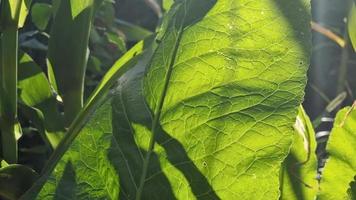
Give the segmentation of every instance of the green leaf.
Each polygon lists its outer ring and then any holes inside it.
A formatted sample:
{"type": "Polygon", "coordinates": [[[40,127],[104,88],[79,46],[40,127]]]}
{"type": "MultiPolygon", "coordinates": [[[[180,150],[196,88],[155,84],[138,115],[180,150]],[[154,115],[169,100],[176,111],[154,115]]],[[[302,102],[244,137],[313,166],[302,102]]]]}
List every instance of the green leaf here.
{"type": "Polygon", "coordinates": [[[102,0],[100,0],[104,2],[96,1],[97,6],[95,6],[96,10],[95,14],[96,16],[100,21],[100,23],[105,25],[108,27],[112,26],[113,21],[114,23],[115,15],[115,8],[113,3],[111,2],[106,2],[102,0]]]}
{"type": "Polygon", "coordinates": [[[105,34],[109,42],[117,47],[120,51],[125,52],[126,50],[126,46],[125,42],[122,37],[121,38],[118,34],[112,33],[108,33],[110,32],[106,33],[105,34]]]}
{"type": "Polygon", "coordinates": [[[317,158],[315,153],[316,147],[316,142],[314,129],[311,122],[309,118],[305,112],[302,106],[300,106],[299,111],[295,125],[296,132],[294,137],[294,141],[290,152],[288,156],[282,165],[283,167],[281,186],[281,200],[310,200],[314,199],[318,191],[318,183],[316,179],[317,165],[317,158]]]}
{"type": "Polygon", "coordinates": [[[22,3],[20,11],[20,13],[18,25],[19,28],[22,28],[24,25],[28,15],[30,7],[31,7],[32,0],[23,0],[22,3]]]}
{"type": "Polygon", "coordinates": [[[115,19],[115,23],[116,23],[119,30],[123,32],[126,38],[124,38],[128,41],[139,41],[144,39],[152,35],[152,32],[139,26],[135,25],[125,21],[117,19],[115,19]]]}
{"type": "Polygon", "coordinates": [[[174,0],[163,0],[162,2],[162,6],[165,11],[168,11],[173,4],[174,2],[174,0]]]}
{"type": "Polygon", "coordinates": [[[23,114],[29,118],[41,132],[44,138],[52,148],[55,148],[58,144],[63,135],[64,125],[62,117],[57,108],[58,107],[56,97],[53,93],[50,85],[48,80],[46,76],[42,70],[32,59],[29,55],[22,53],[20,55],[18,78],[19,78],[18,84],[19,96],[20,102],[25,105],[20,106],[23,114]]]}
{"type": "Polygon", "coordinates": [[[106,99],[108,94],[110,90],[116,82],[118,78],[122,76],[126,72],[134,66],[138,64],[138,60],[142,57],[142,52],[144,48],[150,47],[151,41],[142,41],[137,44],[133,47],[117,61],[109,71],[105,75],[93,93],[88,99],[84,107],[79,115],[75,120],[60,144],[53,154],[46,167],[43,171],[43,173],[41,177],[36,183],[21,199],[34,199],[39,191],[45,183],[53,170],[63,155],[68,149],[70,145],[74,139],[80,132],[82,128],[96,110],[102,103],[106,99]]]}
{"type": "Polygon", "coordinates": [[[57,11],[54,18],[49,43],[48,57],[49,61],[49,71],[54,73],[49,73],[50,79],[51,81],[55,80],[55,83],[52,82],[56,87],[63,100],[65,121],[66,126],[69,126],[72,121],[79,112],[82,107],[83,101],[83,93],[84,79],[88,56],[88,45],[89,35],[93,11],[93,0],[77,1],[79,0],[61,0],[57,11]]]}
{"type": "MultiPolygon", "coordinates": [[[[50,178],[37,198],[42,200],[49,199],[118,199],[119,188],[116,172],[110,161],[114,159],[114,155],[109,158],[107,154],[110,148],[113,138],[111,132],[111,107],[109,102],[106,102],[96,113],[81,132],[82,133],[90,133],[88,134],[81,134],[78,138],[86,143],[76,143],[71,146],[70,150],[62,159],[58,164],[56,170],[60,170],[52,176],[50,178]],[[96,123],[105,121],[108,123],[96,123]]],[[[31,198],[23,198],[26,199],[33,199],[31,198]]]]}
{"type": "Polygon", "coordinates": [[[8,166],[0,169],[0,198],[4,200],[17,200],[21,195],[27,191],[35,181],[38,177],[37,173],[31,169],[25,166],[21,165],[10,165],[8,166]]]}
{"type": "Polygon", "coordinates": [[[21,28],[24,24],[27,17],[32,0],[7,0],[9,1],[5,1],[1,4],[2,6],[0,14],[0,27],[3,29],[11,27],[21,28]]]}
{"type": "Polygon", "coordinates": [[[31,12],[32,21],[41,31],[45,30],[52,15],[52,6],[48,4],[42,3],[37,3],[33,5],[31,12]]]}
{"type": "Polygon", "coordinates": [[[332,199],[339,200],[350,199],[347,192],[350,186],[350,183],[355,180],[354,178],[356,175],[356,160],[355,162],[356,150],[355,148],[356,144],[356,111],[354,106],[352,107],[344,108],[337,114],[333,129],[330,136],[327,146],[327,151],[329,155],[329,158],[327,162],[323,171],[323,174],[320,185],[320,194],[318,200],[327,200],[332,199]]]}
{"type": "MultiPolygon", "coordinates": [[[[65,198],[74,199],[272,199],[279,198],[279,175],[281,163],[288,154],[294,132],[292,128],[303,94],[309,57],[308,49],[310,41],[309,15],[299,15],[299,10],[294,8],[309,9],[308,3],[299,4],[295,1],[256,1],[226,0],[212,1],[202,0],[176,1],[170,12],[167,26],[157,39],[157,45],[151,57],[150,51],[143,55],[133,68],[120,78],[117,87],[90,119],[59,163],[37,199],[65,198]],[[295,17],[287,19],[282,10],[287,8],[291,11],[287,15],[295,17]],[[290,20],[299,26],[289,24],[290,20]]],[[[60,146],[53,157],[58,158],[66,145],[60,146]]],[[[51,165],[45,171],[51,171],[56,160],[51,160],[51,165]]],[[[69,145],[72,140],[64,140],[63,144],[69,145]]],[[[70,133],[73,140],[76,131],[70,133]]]]}
{"type": "Polygon", "coordinates": [[[348,30],[350,39],[355,51],[356,51],[356,9],[355,2],[352,6],[348,20],[348,30]]]}

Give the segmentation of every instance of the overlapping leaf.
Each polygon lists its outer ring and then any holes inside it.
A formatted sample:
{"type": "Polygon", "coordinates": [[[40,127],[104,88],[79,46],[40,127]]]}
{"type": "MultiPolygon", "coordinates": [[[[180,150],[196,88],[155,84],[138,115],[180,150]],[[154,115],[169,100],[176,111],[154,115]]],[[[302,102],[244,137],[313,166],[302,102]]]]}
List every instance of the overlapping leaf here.
{"type": "Polygon", "coordinates": [[[234,199],[277,199],[279,195],[279,173],[281,163],[288,153],[293,136],[293,126],[298,106],[302,99],[309,56],[304,50],[309,48],[310,36],[308,27],[309,21],[308,15],[300,15],[300,10],[310,9],[307,3],[296,1],[193,0],[187,1],[182,0],[175,3],[166,17],[163,28],[157,39],[158,44],[152,55],[148,52],[133,68],[119,79],[117,88],[109,99],[99,108],[90,121],[83,129],[54,171],[51,178],[40,193],[39,199],[50,199],[54,197],[72,199],[234,199]]]}
{"type": "Polygon", "coordinates": [[[317,165],[317,158],[315,153],[316,147],[316,142],[314,129],[311,122],[309,118],[305,112],[302,107],[300,107],[295,126],[296,132],[291,150],[288,156],[283,164],[283,170],[281,186],[281,200],[310,200],[314,199],[317,193],[318,189],[318,183],[316,179],[317,165]]]}
{"type": "Polygon", "coordinates": [[[32,60],[30,56],[24,53],[21,53],[20,56],[18,76],[19,79],[18,84],[20,108],[24,115],[30,119],[43,135],[44,139],[48,142],[51,147],[55,148],[58,144],[63,134],[64,129],[64,125],[62,117],[58,110],[58,107],[55,95],[53,93],[50,85],[48,80],[46,76],[40,67],[32,60]]]}
{"type": "MultiPolygon", "coordinates": [[[[356,150],[355,148],[356,144],[356,111],[354,107],[352,108],[345,108],[338,113],[334,125],[332,132],[327,145],[327,151],[329,154],[329,158],[326,164],[321,181],[320,188],[320,192],[318,200],[327,200],[331,199],[336,200],[343,200],[348,199],[353,200],[355,196],[351,197],[352,190],[348,191],[350,187],[351,182],[353,182],[356,175],[356,160],[355,162],[356,150]]],[[[353,185],[353,191],[355,188],[353,185]]]]}
{"type": "Polygon", "coordinates": [[[54,2],[55,16],[53,22],[49,44],[48,58],[49,60],[49,75],[51,83],[58,89],[58,93],[63,97],[65,122],[68,127],[80,110],[83,103],[83,98],[84,76],[89,52],[88,51],[89,32],[92,20],[93,8],[94,0],[84,0],[80,1],[74,0],[58,0],[54,2]]]}

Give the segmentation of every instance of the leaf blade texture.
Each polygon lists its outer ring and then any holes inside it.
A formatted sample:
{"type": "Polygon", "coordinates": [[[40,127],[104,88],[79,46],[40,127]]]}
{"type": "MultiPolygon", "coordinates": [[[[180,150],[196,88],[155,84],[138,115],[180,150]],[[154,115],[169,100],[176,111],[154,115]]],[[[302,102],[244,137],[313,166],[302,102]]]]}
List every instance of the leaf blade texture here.
{"type": "Polygon", "coordinates": [[[53,25],[51,31],[51,36],[49,42],[48,59],[49,75],[49,79],[63,100],[64,108],[65,125],[69,126],[72,121],[79,112],[83,105],[83,92],[85,72],[89,53],[88,47],[89,35],[92,20],[94,0],[79,1],[71,0],[61,0],[59,1],[54,1],[55,5],[52,6],[58,6],[57,10],[54,13],[53,25]]]}
{"type": "Polygon", "coordinates": [[[356,152],[354,147],[356,142],[356,127],[356,112],[354,107],[347,107],[338,112],[334,125],[334,127],[332,131],[326,148],[329,155],[328,161],[326,162],[321,181],[320,186],[320,192],[318,199],[322,200],[327,199],[336,199],[334,200],[343,199],[353,199],[348,192],[351,182],[353,182],[356,175],[356,164],[354,160],[356,152]]]}
{"type": "Polygon", "coordinates": [[[317,158],[315,153],[316,147],[316,141],[314,129],[312,124],[309,118],[304,110],[302,106],[300,106],[299,111],[296,122],[294,126],[296,130],[292,147],[290,152],[283,164],[283,168],[281,186],[281,200],[307,200],[314,199],[318,191],[318,182],[316,178],[317,176],[317,158]]]}
{"type": "Polygon", "coordinates": [[[297,112],[297,108],[301,102],[306,79],[306,71],[309,60],[308,48],[310,40],[308,15],[299,15],[301,11],[290,8],[309,9],[309,4],[286,1],[245,1],[229,0],[211,1],[194,0],[190,1],[176,1],[165,18],[161,30],[151,51],[147,51],[141,60],[118,80],[117,87],[84,127],[78,137],[64,156],[39,195],[38,199],[50,199],[59,194],[71,199],[119,199],[229,199],[233,198],[248,199],[277,199],[279,195],[279,173],[281,163],[288,154],[294,132],[292,128],[297,112]],[[292,19],[284,13],[285,9],[295,10],[288,15],[300,16],[292,19]],[[107,181],[103,177],[110,177],[107,181]]]}

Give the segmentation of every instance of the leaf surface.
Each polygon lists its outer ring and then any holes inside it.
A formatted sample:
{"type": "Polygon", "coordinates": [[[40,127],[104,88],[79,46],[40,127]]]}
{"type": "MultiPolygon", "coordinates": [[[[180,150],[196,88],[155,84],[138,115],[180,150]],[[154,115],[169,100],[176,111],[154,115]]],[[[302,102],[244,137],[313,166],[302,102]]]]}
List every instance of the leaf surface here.
{"type": "Polygon", "coordinates": [[[40,193],[39,199],[50,199],[60,193],[68,199],[213,199],[277,199],[279,195],[279,173],[281,163],[288,154],[294,132],[292,128],[303,94],[309,57],[308,49],[310,40],[309,15],[300,15],[300,10],[309,10],[309,4],[293,1],[190,0],[191,1],[176,1],[164,20],[161,30],[156,39],[157,45],[153,53],[146,53],[131,70],[126,73],[119,79],[117,87],[84,127],[79,135],[57,166],[48,182],[40,193]],[[286,16],[285,10],[291,11],[286,16]]]}
{"type": "Polygon", "coordinates": [[[21,51],[20,56],[18,75],[18,87],[19,93],[20,109],[28,119],[30,119],[39,130],[44,138],[49,144],[52,148],[56,147],[60,141],[60,140],[63,135],[64,127],[63,118],[59,112],[57,103],[55,95],[54,95],[50,84],[45,74],[39,66],[34,62],[30,56],[22,52],[21,51]]]}
{"type": "Polygon", "coordinates": [[[315,153],[316,147],[316,142],[314,129],[311,122],[309,118],[305,112],[302,106],[300,106],[299,111],[295,125],[296,132],[294,138],[293,144],[290,152],[283,164],[283,171],[281,185],[281,200],[310,200],[314,199],[317,193],[318,189],[318,181],[316,180],[317,164],[317,158],[315,153]]]}
{"type": "Polygon", "coordinates": [[[333,129],[330,136],[327,146],[327,151],[329,155],[329,159],[328,160],[323,171],[323,174],[320,185],[320,193],[317,200],[327,200],[331,199],[336,200],[354,199],[349,196],[347,191],[350,187],[351,182],[353,182],[356,175],[356,164],[355,160],[356,152],[355,145],[356,147],[356,111],[354,107],[348,107],[343,109],[337,114],[333,129]]]}
{"type": "Polygon", "coordinates": [[[57,0],[54,7],[58,6],[53,22],[49,44],[48,56],[49,72],[54,72],[49,74],[50,81],[54,85],[58,92],[62,97],[64,106],[65,123],[68,127],[79,112],[83,105],[83,91],[85,71],[89,52],[88,49],[88,45],[89,35],[93,12],[94,0],[85,0],[81,1],[75,0],[57,0]]]}
{"type": "Polygon", "coordinates": [[[52,15],[53,10],[51,5],[43,3],[37,3],[33,5],[31,12],[32,21],[41,31],[45,30],[52,15]]]}

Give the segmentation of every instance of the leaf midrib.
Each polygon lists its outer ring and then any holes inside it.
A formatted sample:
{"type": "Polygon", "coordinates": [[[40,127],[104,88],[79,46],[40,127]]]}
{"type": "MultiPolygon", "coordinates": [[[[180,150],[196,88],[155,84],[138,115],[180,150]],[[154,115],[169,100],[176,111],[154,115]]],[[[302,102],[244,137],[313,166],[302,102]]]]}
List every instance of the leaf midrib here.
{"type": "MultiPolygon", "coordinates": [[[[151,125],[151,136],[150,138],[148,151],[144,160],[143,165],[142,172],[137,192],[136,193],[136,200],[140,200],[142,195],[143,189],[146,179],[149,162],[155,143],[156,129],[159,124],[159,120],[160,118],[162,109],[167,91],[171,77],[174,65],[176,59],[179,46],[184,30],[183,23],[185,20],[185,16],[187,15],[184,15],[179,28],[178,30],[177,39],[175,40],[173,52],[170,58],[170,62],[168,68],[165,78],[163,89],[159,98],[158,101],[157,107],[153,114],[154,114],[154,118],[151,125]]],[[[183,3],[182,4],[186,4],[186,1],[183,3]]]]}

